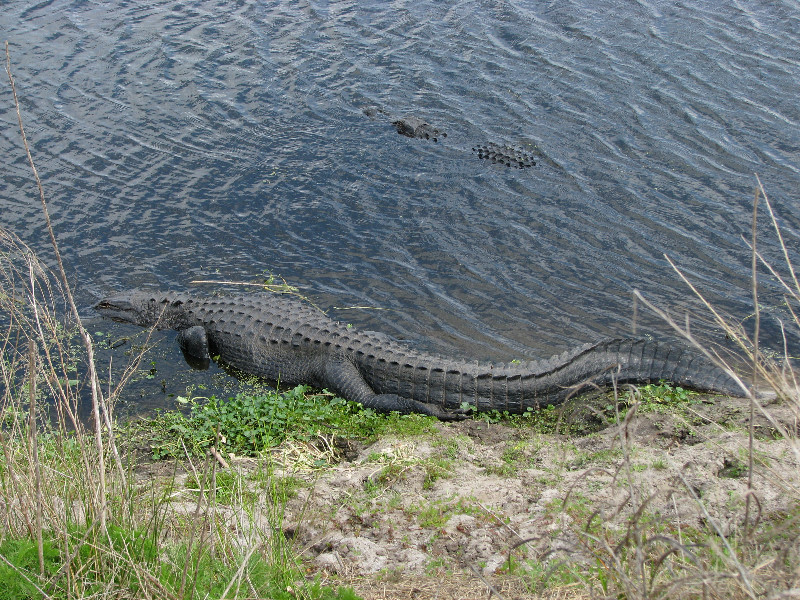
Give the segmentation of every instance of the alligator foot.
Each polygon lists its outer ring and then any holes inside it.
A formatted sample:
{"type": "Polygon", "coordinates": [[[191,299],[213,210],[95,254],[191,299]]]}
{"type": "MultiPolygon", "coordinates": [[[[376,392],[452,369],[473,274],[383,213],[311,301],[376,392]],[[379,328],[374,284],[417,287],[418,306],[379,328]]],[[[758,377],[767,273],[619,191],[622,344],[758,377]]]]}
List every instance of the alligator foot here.
{"type": "Polygon", "coordinates": [[[446,410],[435,404],[429,404],[409,399],[402,398],[395,394],[378,394],[362,400],[361,404],[366,408],[370,408],[379,412],[399,412],[403,414],[419,413],[435,417],[444,421],[449,421],[462,420],[467,418],[467,414],[461,409],[450,411],[446,410]]]}
{"type": "Polygon", "coordinates": [[[206,329],[201,326],[194,326],[182,330],[178,333],[177,340],[186,361],[192,368],[200,370],[208,369],[210,365],[210,359],[209,344],[206,329]]]}

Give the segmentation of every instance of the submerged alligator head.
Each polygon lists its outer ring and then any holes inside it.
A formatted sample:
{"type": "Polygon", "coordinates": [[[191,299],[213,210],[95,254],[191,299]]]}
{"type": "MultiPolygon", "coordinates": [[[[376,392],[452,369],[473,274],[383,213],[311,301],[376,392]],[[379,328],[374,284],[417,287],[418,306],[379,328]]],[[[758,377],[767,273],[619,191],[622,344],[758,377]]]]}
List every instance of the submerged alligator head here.
{"type": "Polygon", "coordinates": [[[408,115],[391,123],[395,126],[399,134],[409,137],[430,140],[437,142],[439,137],[443,138],[448,137],[446,133],[437,129],[422,119],[412,115],[408,115]]]}

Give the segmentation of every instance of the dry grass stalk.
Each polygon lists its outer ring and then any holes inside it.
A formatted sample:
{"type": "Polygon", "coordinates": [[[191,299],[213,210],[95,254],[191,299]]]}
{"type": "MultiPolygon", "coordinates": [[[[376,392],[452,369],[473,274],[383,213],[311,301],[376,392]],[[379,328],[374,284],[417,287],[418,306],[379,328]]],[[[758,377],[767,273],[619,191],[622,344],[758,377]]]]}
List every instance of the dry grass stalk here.
{"type": "Polygon", "coordinates": [[[36,411],[36,360],[37,356],[35,341],[31,339],[28,344],[29,352],[29,375],[28,379],[29,395],[29,440],[35,475],[36,517],[36,534],[39,566],[40,576],[44,577],[45,569],[43,551],[42,522],[42,490],[41,469],[39,461],[38,450],[36,411]]]}
{"type": "MultiPolygon", "coordinates": [[[[670,258],[665,257],[681,279],[703,304],[729,339],[735,342],[752,368],[752,388],[739,379],[743,392],[749,399],[750,416],[747,426],[747,491],[745,501],[742,538],[735,547],[708,512],[702,500],[683,479],[688,494],[693,498],[705,521],[715,531],[714,554],[725,568],[715,573],[702,568],[697,575],[701,577],[703,597],[718,597],[721,588],[751,598],[760,597],[763,593],[755,583],[764,579],[764,565],[773,564],[772,560],[760,565],[748,565],[739,547],[739,543],[754,543],[754,536],[762,518],[760,501],[754,478],[758,467],[755,460],[756,451],[754,447],[756,411],[763,415],[789,444],[798,465],[800,465],[800,448],[796,428],[790,429],[774,417],[769,407],[769,395],[760,394],[765,388],[774,392],[779,402],[793,410],[797,420],[800,416],[800,396],[788,348],[786,327],[783,323],[784,347],[783,360],[779,363],[764,355],[759,348],[760,318],[758,267],[763,265],[783,287],[786,294],[786,306],[792,318],[793,335],[800,333],[800,321],[796,307],[800,305],[800,287],[774,211],[759,179],[754,200],[750,241],[745,240],[751,251],[751,289],[754,306],[754,330],[751,338],[742,326],[718,312],[680,270],[670,258]],[[784,258],[788,277],[782,276],[777,268],[766,261],[757,249],[756,227],[759,202],[764,202],[784,258]],[[710,588],[707,581],[726,582],[722,587],[710,588]]],[[[637,291],[636,298],[656,313],[676,331],[707,356],[738,379],[738,375],[727,361],[694,338],[687,323],[681,326],[666,312],[650,303],[637,291]]],[[[765,477],[775,485],[786,490],[796,501],[800,501],[800,490],[791,488],[779,472],[771,473],[768,467],[763,467],[765,477]]],[[[682,579],[660,587],[662,591],[669,589],[672,594],[677,584],[686,585],[689,581],[682,579]]],[[[786,593],[779,593],[773,597],[783,597],[786,593]]]]}

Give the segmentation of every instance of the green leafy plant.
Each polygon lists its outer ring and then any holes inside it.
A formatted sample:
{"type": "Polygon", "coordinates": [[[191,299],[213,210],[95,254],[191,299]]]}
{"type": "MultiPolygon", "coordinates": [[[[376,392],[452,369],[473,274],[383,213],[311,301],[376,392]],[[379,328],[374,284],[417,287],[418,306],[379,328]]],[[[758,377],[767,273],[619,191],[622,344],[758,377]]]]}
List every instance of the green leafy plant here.
{"type": "Polygon", "coordinates": [[[222,400],[215,397],[181,399],[189,409],[188,415],[175,411],[164,411],[152,419],[125,426],[132,437],[140,439],[152,449],[154,458],[183,456],[185,447],[192,455],[203,455],[211,445],[222,451],[242,455],[255,456],[289,439],[310,440],[320,433],[372,439],[390,432],[400,435],[415,435],[431,430],[436,419],[420,415],[380,414],[327,393],[310,393],[308,386],[299,386],[284,392],[269,391],[253,394],[241,393],[227,400],[222,400]]]}

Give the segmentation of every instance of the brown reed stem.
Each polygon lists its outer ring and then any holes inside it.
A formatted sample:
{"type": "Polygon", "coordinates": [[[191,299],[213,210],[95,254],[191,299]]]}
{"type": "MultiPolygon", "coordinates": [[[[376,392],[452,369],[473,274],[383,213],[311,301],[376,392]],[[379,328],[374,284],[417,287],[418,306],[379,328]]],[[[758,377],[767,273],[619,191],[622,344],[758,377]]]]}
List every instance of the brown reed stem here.
{"type": "MultiPolygon", "coordinates": [[[[199,486],[198,496],[197,501],[193,515],[189,538],[186,549],[184,564],[179,591],[178,592],[178,597],[185,598],[185,589],[188,570],[190,564],[192,560],[192,552],[194,544],[197,524],[202,506],[203,495],[207,472],[210,460],[207,454],[203,477],[197,479],[199,486]]],[[[201,532],[201,545],[203,538],[201,532]]],[[[190,598],[193,594],[194,593],[190,593],[190,598]]],[[[196,580],[196,572],[195,574],[195,582],[196,580]]]]}
{"type": "Polygon", "coordinates": [[[750,526],[751,497],[753,492],[754,445],[755,392],[757,388],[759,364],[760,310],[758,299],[758,278],[757,274],[758,256],[756,244],[757,240],[757,226],[758,206],[761,188],[757,187],[755,192],[753,204],[751,232],[751,282],[754,307],[754,315],[753,354],[752,358],[753,362],[752,387],[754,394],[750,394],[749,411],[748,438],[748,476],[747,483],[748,493],[746,494],[744,527],[745,539],[749,536],[750,526]]]}
{"type": "Polygon", "coordinates": [[[31,338],[28,345],[29,355],[29,423],[28,430],[31,456],[35,474],[35,497],[36,501],[35,516],[35,525],[38,556],[40,576],[44,577],[44,566],[42,524],[42,490],[41,471],[38,454],[36,415],[36,345],[35,340],[31,338]]]}
{"type": "Polygon", "coordinates": [[[770,201],[761,181],[756,173],[756,179],[758,183],[758,191],[769,213],[771,221],[783,253],[785,263],[790,274],[794,287],[794,291],[787,287],[791,293],[797,297],[800,295],[800,284],[791,259],[789,255],[787,246],[784,240],[783,235],[770,201]]]}

